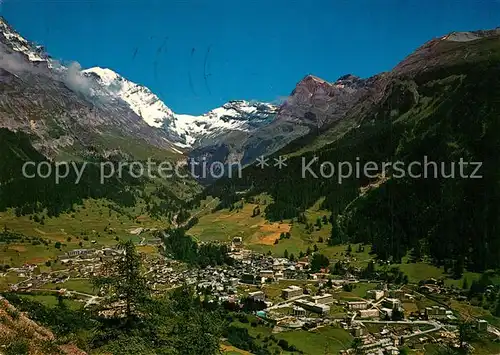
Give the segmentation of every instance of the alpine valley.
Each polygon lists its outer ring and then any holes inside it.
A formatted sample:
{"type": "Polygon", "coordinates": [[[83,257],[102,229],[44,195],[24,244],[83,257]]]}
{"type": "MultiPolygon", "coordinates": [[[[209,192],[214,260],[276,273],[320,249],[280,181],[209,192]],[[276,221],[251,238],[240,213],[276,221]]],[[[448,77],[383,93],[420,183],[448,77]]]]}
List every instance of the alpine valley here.
{"type": "Polygon", "coordinates": [[[0,292],[0,354],[298,354],[432,354],[499,353],[500,313],[500,29],[450,33],[424,43],[391,70],[364,79],[349,73],[332,82],[306,74],[279,105],[239,97],[199,116],[176,113],[155,92],[106,67],[81,68],[78,63],[64,63],[51,57],[44,48],[24,38],[2,18],[0,22],[0,226],[0,292]],[[192,161],[228,166],[238,163],[243,167],[241,177],[200,178],[189,169],[192,161]],[[132,162],[172,163],[179,170],[167,179],[138,174],[132,162]],[[364,167],[369,162],[389,163],[372,173],[341,176],[331,168],[341,161],[364,167]],[[394,163],[406,165],[426,161],[427,177],[414,178],[419,169],[398,177],[394,163]],[[42,168],[35,177],[25,173],[27,162],[42,168]],[[63,170],[66,174],[61,180],[44,173],[63,170]],[[103,165],[120,173],[103,176],[103,165]],[[459,162],[475,162],[459,172],[459,162]]]}

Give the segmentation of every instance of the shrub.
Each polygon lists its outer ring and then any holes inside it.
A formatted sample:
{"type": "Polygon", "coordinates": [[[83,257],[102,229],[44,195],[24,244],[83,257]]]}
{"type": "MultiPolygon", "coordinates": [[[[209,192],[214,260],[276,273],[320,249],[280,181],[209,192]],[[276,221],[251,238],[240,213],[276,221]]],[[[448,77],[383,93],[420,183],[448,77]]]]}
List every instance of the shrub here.
{"type": "Polygon", "coordinates": [[[9,344],[5,350],[5,355],[28,355],[29,353],[29,346],[26,340],[24,339],[15,339],[9,344]]]}

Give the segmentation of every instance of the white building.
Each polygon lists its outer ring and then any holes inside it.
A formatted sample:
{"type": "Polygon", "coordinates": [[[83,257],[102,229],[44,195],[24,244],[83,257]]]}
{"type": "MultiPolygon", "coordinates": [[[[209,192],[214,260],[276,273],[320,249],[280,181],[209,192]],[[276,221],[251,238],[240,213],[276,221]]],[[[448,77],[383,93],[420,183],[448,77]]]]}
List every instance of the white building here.
{"type": "Polygon", "coordinates": [[[282,298],[287,299],[288,299],[299,296],[303,294],[303,290],[302,288],[295,285],[292,285],[284,289],[282,289],[282,298]]]}
{"type": "Polygon", "coordinates": [[[366,310],[368,307],[368,303],[364,301],[351,301],[353,302],[348,302],[347,305],[349,310],[366,310]]]}
{"type": "Polygon", "coordinates": [[[380,313],[378,309],[377,308],[373,308],[373,309],[360,310],[359,313],[359,317],[362,318],[378,318],[380,315],[380,313]]]}
{"type": "Polygon", "coordinates": [[[266,278],[274,278],[274,272],[271,270],[261,270],[260,272],[260,276],[266,278]]]}
{"type": "Polygon", "coordinates": [[[386,308],[394,309],[395,307],[399,307],[401,304],[400,300],[395,298],[387,298],[382,302],[382,306],[386,308]]]}
{"type": "Polygon", "coordinates": [[[293,315],[296,316],[305,316],[306,314],[306,310],[303,308],[298,306],[294,306],[293,309],[293,315]]]}
{"type": "Polygon", "coordinates": [[[257,291],[249,293],[249,298],[253,299],[255,301],[265,301],[265,296],[264,292],[260,291],[257,291]]]}
{"type": "Polygon", "coordinates": [[[330,294],[326,294],[322,295],[312,296],[312,301],[317,304],[330,304],[334,302],[333,296],[330,294]]]}
{"type": "Polygon", "coordinates": [[[312,312],[320,314],[327,314],[330,310],[330,306],[323,304],[316,304],[312,302],[305,300],[299,300],[295,301],[296,305],[301,307],[312,312]]]}
{"type": "Polygon", "coordinates": [[[371,290],[367,291],[367,296],[369,299],[373,299],[373,300],[377,301],[384,297],[384,291],[382,290],[371,290]]]}

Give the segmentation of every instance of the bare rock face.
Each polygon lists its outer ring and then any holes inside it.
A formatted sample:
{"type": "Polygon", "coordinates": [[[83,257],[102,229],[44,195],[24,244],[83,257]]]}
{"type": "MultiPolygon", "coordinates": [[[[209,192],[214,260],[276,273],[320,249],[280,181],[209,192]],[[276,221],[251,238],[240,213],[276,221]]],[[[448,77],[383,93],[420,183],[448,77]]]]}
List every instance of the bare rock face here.
{"type": "Polygon", "coordinates": [[[362,79],[353,75],[348,74],[331,83],[312,75],[308,75],[298,83],[296,87],[280,109],[277,119],[283,121],[294,122],[320,128],[327,124],[331,123],[340,119],[370,91],[372,80],[368,79],[362,79]]]}
{"type": "Polygon", "coordinates": [[[331,83],[312,75],[308,75],[301,80],[288,98],[280,107],[275,118],[267,122],[256,129],[244,132],[231,132],[218,137],[217,141],[205,142],[189,153],[191,158],[198,161],[203,159],[210,163],[216,161],[220,161],[227,164],[239,163],[245,165],[253,163],[259,156],[272,154],[287,145],[294,140],[313,132],[320,132],[331,124],[342,119],[350,112],[362,104],[378,89],[376,78],[362,79],[349,74],[339,78],[336,82],[331,83]]]}

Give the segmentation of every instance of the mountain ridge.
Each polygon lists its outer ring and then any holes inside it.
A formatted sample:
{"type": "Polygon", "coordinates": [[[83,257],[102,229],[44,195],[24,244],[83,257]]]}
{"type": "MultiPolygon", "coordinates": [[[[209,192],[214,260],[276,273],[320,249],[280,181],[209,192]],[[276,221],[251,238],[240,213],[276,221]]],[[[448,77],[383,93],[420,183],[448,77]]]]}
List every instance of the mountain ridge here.
{"type": "Polygon", "coordinates": [[[108,68],[93,67],[82,71],[85,75],[93,76],[112,92],[129,104],[130,108],[151,126],[163,129],[179,148],[192,148],[200,144],[203,140],[228,131],[244,131],[252,129],[250,121],[265,120],[273,115],[278,108],[274,105],[261,102],[251,102],[244,100],[232,100],[201,115],[194,115],[174,113],[161,99],[146,86],[132,82],[108,68]]]}
{"type": "MultiPolygon", "coordinates": [[[[297,138],[332,121],[340,119],[350,107],[364,95],[369,79],[361,79],[351,75],[345,75],[332,84],[311,74],[300,81],[285,102],[279,106],[268,103],[240,100],[233,100],[202,115],[191,115],[175,113],[153,92],[145,86],[131,81],[111,69],[95,67],[82,70],[77,62],[66,66],[53,59],[39,46],[22,38],[6,21],[2,19],[1,24],[5,40],[14,52],[21,53],[32,66],[43,66],[39,69],[48,77],[61,81],[91,108],[83,116],[98,116],[101,109],[109,111],[104,115],[111,115],[110,109],[122,116],[137,117],[131,122],[121,119],[108,120],[103,117],[96,120],[88,119],[86,124],[92,126],[93,135],[103,135],[94,128],[115,122],[116,126],[113,130],[119,132],[125,130],[127,134],[137,135],[136,130],[128,128],[138,124],[140,119],[150,127],[150,133],[140,134],[142,139],[153,141],[155,145],[168,149],[176,154],[185,154],[191,159],[207,158],[211,161],[215,155],[224,163],[239,162],[245,165],[253,162],[258,156],[270,154],[297,138]]],[[[75,142],[84,146],[89,144],[81,141],[82,137],[62,135],[56,143],[52,143],[52,148],[43,152],[53,155],[51,151],[74,146],[75,142]]],[[[59,122],[54,122],[51,126],[57,126],[60,132],[68,131],[67,125],[60,126],[59,122]]],[[[34,130],[40,136],[34,124],[25,124],[23,129],[34,130]]],[[[110,154],[103,149],[102,155],[110,154]]]]}
{"type": "Polygon", "coordinates": [[[334,122],[319,134],[311,133],[277,151],[270,157],[287,156],[287,166],[280,168],[250,166],[243,169],[241,179],[222,179],[207,187],[203,195],[222,198],[221,208],[233,208],[243,198],[265,194],[274,200],[263,212],[269,221],[293,220],[298,222],[305,211],[318,201],[322,201],[321,208],[332,213],[332,233],[329,241],[330,245],[361,243],[371,245],[373,253],[380,260],[398,264],[409,252],[424,255],[433,263],[461,276],[465,270],[479,272],[498,268],[500,215],[497,202],[500,198],[500,177],[498,154],[493,154],[500,146],[498,131],[500,108],[498,97],[500,90],[500,34],[497,30],[483,33],[483,37],[464,41],[449,40],[440,38],[429,41],[408,56],[392,70],[373,77],[375,90],[347,112],[343,119],[334,122]],[[407,173],[397,178],[393,168],[384,168],[384,163],[402,162],[406,167],[415,162],[422,164],[425,160],[436,163],[434,170],[426,178],[407,173]],[[349,163],[353,170],[357,163],[362,167],[374,162],[378,164],[377,174],[353,173],[339,182],[339,170],[327,176],[321,174],[321,169],[331,163],[337,169],[337,163],[349,163]],[[481,162],[481,179],[459,177],[457,171],[450,177],[451,165],[461,162],[481,162]],[[310,167],[317,176],[304,169],[305,163],[313,161],[310,167]],[[447,177],[438,174],[444,163],[447,177]]]}

